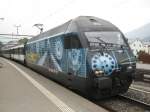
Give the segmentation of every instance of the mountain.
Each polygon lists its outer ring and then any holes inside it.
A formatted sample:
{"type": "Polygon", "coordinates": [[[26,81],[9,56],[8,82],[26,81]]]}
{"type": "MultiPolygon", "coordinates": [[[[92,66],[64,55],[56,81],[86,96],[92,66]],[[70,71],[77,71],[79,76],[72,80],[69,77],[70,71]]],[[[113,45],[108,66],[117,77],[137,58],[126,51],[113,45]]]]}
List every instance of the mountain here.
{"type": "Polygon", "coordinates": [[[126,37],[130,39],[136,39],[136,38],[146,41],[150,41],[150,23],[146,24],[145,25],[141,27],[131,31],[125,34],[126,37]]]}

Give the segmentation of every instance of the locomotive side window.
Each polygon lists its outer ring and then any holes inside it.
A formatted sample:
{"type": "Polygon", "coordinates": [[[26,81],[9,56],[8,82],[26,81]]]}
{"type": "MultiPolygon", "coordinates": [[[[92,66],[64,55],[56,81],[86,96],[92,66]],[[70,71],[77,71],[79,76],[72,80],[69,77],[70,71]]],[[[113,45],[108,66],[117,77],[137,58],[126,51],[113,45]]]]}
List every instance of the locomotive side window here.
{"type": "Polygon", "coordinates": [[[70,49],[81,48],[82,47],[79,39],[77,35],[70,35],[65,37],[64,38],[64,42],[65,46],[64,44],[65,49],[70,49]]]}

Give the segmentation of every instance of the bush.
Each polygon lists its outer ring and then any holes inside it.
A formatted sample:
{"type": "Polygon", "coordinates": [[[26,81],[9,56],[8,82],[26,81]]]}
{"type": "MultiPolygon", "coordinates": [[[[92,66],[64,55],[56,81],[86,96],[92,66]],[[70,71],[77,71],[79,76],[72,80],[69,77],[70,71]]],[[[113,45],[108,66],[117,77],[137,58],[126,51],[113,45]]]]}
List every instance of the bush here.
{"type": "Polygon", "coordinates": [[[138,60],[143,62],[144,63],[149,63],[150,65],[150,54],[146,53],[142,51],[141,50],[138,54],[138,60]]]}

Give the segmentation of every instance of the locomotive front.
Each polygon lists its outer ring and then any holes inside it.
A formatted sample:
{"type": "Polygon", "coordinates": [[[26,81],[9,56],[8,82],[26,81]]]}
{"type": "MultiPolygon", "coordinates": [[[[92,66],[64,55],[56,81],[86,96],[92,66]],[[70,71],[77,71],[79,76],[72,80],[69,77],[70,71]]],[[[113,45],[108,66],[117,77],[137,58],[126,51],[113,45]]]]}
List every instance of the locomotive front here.
{"type": "Polygon", "coordinates": [[[127,91],[132,81],[136,66],[136,60],[126,40],[121,32],[117,31],[105,31],[107,32],[101,31],[97,31],[95,32],[91,31],[89,32],[85,32],[85,35],[88,41],[89,48],[88,55],[88,60],[89,70],[92,71],[89,75],[93,80],[94,93],[97,93],[98,95],[107,96],[115,95],[121,93],[123,93],[127,91]]]}

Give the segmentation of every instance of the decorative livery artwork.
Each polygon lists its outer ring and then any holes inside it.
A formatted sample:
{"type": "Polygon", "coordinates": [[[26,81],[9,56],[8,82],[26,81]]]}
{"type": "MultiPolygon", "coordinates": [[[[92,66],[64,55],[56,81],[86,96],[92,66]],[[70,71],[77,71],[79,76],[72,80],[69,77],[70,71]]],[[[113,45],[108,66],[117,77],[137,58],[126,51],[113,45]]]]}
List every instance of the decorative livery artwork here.
{"type": "Polygon", "coordinates": [[[68,53],[69,57],[70,65],[69,63],[70,66],[73,70],[74,71],[80,70],[78,69],[81,67],[82,61],[82,53],[80,49],[71,49],[68,53]]]}
{"type": "Polygon", "coordinates": [[[68,54],[69,58],[68,56],[69,60],[68,58],[69,63],[68,61],[69,69],[71,70],[75,73],[73,74],[77,74],[83,77],[87,76],[86,75],[86,61],[87,49],[70,49],[69,51],[68,49],[68,54]]]}
{"type": "Polygon", "coordinates": [[[31,45],[27,45],[27,48],[26,57],[29,62],[36,63],[39,58],[40,58],[40,54],[36,52],[36,44],[35,43],[31,45]]]}
{"type": "Polygon", "coordinates": [[[63,55],[63,47],[62,40],[61,39],[57,39],[55,44],[55,48],[56,56],[58,60],[61,60],[63,55]]]}
{"type": "Polygon", "coordinates": [[[104,54],[98,53],[96,54],[92,57],[92,63],[91,61],[92,65],[92,69],[95,70],[97,69],[104,70],[105,74],[110,75],[113,71],[115,69],[116,65],[115,61],[112,56],[107,53],[102,53],[104,54]]]}
{"type": "Polygon", "coordinates": [[[40,41],[38,41],[35,43],[28,44],[27,47],[28,48],[26,53],[27,59],[28,61],[37,65],[46,67],[49,71],[57,73],[58,72],[71,73],[75,75],[77,75],[81,77],[86,77],[86,61],[87,49],[83,48],[73,49],[64,49],[64,41],[63,37],[59,36],[58,37],[50,38],[40,41]],[[34,50],[34,48],[35,44],[37,47],[36,46],[34,50]]]}

